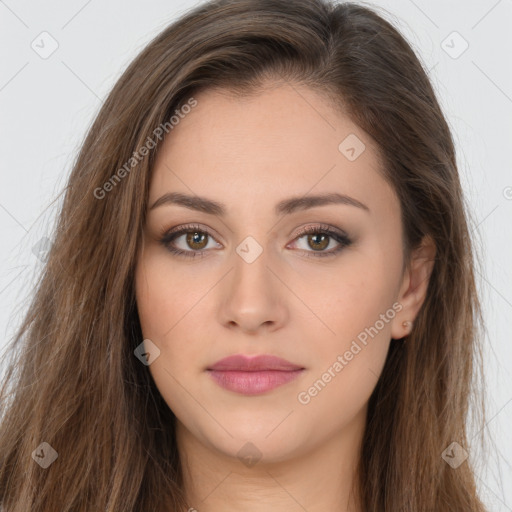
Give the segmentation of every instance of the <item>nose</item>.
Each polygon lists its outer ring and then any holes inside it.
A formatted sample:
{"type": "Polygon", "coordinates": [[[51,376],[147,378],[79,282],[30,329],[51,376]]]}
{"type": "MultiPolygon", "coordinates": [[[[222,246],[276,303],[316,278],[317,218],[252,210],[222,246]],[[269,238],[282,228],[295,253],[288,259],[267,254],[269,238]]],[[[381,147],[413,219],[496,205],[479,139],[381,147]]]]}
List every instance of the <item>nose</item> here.
{"type": "Polygon", "coordinates": [[[272,332],[281,328],[285,325],[289,317],[287,297],[290,293],[278,277],[279,272],[276,264],[270,263],[264,250],[254,261],[248,262],[235,253],[233,259],[234,267],[222,284],[219,290],[220,296],[218,313],[222,324],[229,329],[238,329],[245,333],[255,334],[261,331],[272,332]]]}

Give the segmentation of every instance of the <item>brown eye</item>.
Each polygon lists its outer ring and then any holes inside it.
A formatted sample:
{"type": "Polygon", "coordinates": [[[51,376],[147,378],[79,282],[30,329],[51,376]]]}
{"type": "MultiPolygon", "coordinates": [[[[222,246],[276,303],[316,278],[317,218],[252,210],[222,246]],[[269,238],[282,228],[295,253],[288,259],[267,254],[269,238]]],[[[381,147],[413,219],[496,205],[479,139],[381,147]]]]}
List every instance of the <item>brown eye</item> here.
{"type": "MultiPolygon", "coordinates": [[[[210,234],[198,225],[187,225],[180,228],[174,229],[164,234],[159,241],[168,251],[176,255],[193,258],[205,256],[208,251],[208,245],[210,242],[214,245],[215,240],[210,234]]],[[[217,244],[218,248],[221,245],[217,244]]]]}
{"type": "Polygon", "coordinates": [[[324,234],[318,233],[316,234],[311,234],[307,236],[307,241],[310,247],[315,250],[322,250],[326,248],[329,244],[329,236],[324,234]]]}
{"type": "Polygon", "coordinates": [[[298,247],[309,257],[325,257],[334,256],[344,249],[352,244],[352,241],[344,231],[329,227],[328,225],[311,226],[301,230],[298,237],[295,238],[296,243],[305,237],[305,247],[298,247]],[[331,241],[335,246],[329,250],[324,250],[331,245],[331,241]]]}
{"type": "MultiPolygon", "coordinates": [[[[215,238],[200,226],[190,225],[175,229],[168,232],[161,237],[159,241],[168,251],[178,256],[194,258],[207,256],[209,242],[216,243],[215,238]]],[[[344,231],[332,228],[327,225],[308,227],[302,230],[294,241],[298,241],[305,238],[306,247],[299,247],[306,256],[319,257],[323,257],[334,256],[344,249],[352,244],[352,241],[344,231]],[[334,248],[326,250],[332,243],[334,244],[334,248]]],[[[220,248],[220,243],[216,245],[220,248]]]]}
{"type": "Polygon", "coordinates": [[[191,248],[195,250],[200,250],[205,248],[207,244],[208,238],[208,234],[202,232],[196,231],[187,232],[186,241],[187,245],[191,248]],[[205,242],[206,239],[206,244],[205,242]]]}

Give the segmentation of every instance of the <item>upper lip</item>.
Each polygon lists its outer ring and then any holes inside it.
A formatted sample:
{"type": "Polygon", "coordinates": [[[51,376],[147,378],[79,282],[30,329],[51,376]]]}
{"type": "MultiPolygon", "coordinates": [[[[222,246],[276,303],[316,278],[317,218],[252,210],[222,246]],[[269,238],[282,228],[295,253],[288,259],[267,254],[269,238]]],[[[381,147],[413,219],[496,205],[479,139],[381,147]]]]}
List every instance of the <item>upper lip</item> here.
{"type": "Polygon", "coordinates": [[[304,369],[302,366],[294,364],[284,359],[270,355],[247,356],[242,354],[229,356],[218,361],[213,365],[208,367],[208,370],[225,371],[263,371],[267,370],[284,371],[291,371],[304,369]]]}

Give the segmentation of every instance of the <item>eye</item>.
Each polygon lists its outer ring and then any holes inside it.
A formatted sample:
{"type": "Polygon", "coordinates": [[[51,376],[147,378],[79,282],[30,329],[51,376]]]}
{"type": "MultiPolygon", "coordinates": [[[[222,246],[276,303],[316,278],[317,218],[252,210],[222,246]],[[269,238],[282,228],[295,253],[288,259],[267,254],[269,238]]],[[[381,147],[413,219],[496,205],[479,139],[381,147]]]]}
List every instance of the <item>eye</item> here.
{"type": "MultiPolygon", "coordinates": [[[[309,257],[324,257],[333,256],[337,254],[346,247],[351,245],[352,241],[345,232],[331,227],[327,225],[310,226],[300,230],[299,234],[294,240],[294,242],[306,237],[306,248],[300,249],[309,257]],[[328,251],[324,250],[331,245],[332,240],[339,245],[328,251]]],[[[187,258],[204,257],[208,246],[209,238],[213,241],[213,237],[209,232],[198,225],[185,225],[167,232],[158,241],[169,251],[173,254],[187,258]],[[181,241],[182,247],[176,247],[177,242],[180,238],[184,239],[181,241]]]]}
{"type": "Polygon", "coordinates": [[[204,256],[204,249],[206,249],[208,245],[208,238],[214,239],[209,233],[197,225],[181,226],[179,229],[173,230],[164,234],[159,241],[164,247],[172,253],[181,256],[193,258],[198,256],[200,257],[204,256]],[[177,248],[175,245],[180,238],[185,238],[182,242],[182,248],[177,248]]]}
{"type": "Polygon", "coordinates": [[[305,228],[300,231],[299,235],[295,240],[306,238],[305,243],[306,248],[303,249],[308,257],[327,257],[336,255],[342,250],[352,244],[352,241],[345,232],[326,225],[319,226],[310,226],[305,228]],[[332,240],[339,245],[338,246],[328,251],[324,250],[331,245],[332,240]]]}

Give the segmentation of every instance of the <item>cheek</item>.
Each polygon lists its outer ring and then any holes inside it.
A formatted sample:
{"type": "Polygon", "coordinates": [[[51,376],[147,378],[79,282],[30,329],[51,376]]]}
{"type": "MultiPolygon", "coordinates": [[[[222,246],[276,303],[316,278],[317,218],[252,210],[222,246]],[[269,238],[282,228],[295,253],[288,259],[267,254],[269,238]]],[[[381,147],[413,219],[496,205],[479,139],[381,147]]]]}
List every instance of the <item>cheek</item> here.
{"type": "Polygon", "coordinates": [[[155,383],[165,401],[176,415],[190,407],[190,400],[186,398],[182,385],[185,384],[186,378],[185,372],[190,368],[190,361],[197,361],[199,348],[186,337],[192,338],[193,317],[186,312],[194,313],[191,309],[204,293],[193,294],[189,286],[184,290],[185,283],[180,282],[180,276],[176,274],[162,256],[147,248],[143,258],[139,260],[135,273],[135,288],[138,314],[144,339],[149,339],[160,349],[160,354],[148,368],[155,383]]]}
{"type": "Polygon", "coordinates": [[[141,260],[137,266],[135,274],[135,287],[138,313],[144,338],[148,338],[154,340],[160,348],[161,341],[166,331],[171,328],[176,310],[175,306],[177,301],[172,287],[168,286],[168,282],[167,274],[162,273],[151,257],[146,256],[141,260]]]}
{"type": "Polygon", "coordinates": [[[183,325],[190,321],[190,317],[197,313],[197,307],[203,297],[213,283],[213,276],[209,285],[204,278],[198,276],[196,280],[192,279],[193,273],[184,274],[178,270],[178,266],[170,264],[170,257],[155,248],[148,248],[137,265],[135,273],[135,286],[138,312],[144,337],[153,337],[161,343],[170,338],[175,337],[175,333],[183,329],[183,325]]]}
{"type": "Polygon", "coordinates": [[[377,329],[387,335],[391,330],[391,321],[395,314],[392,306],[396,298],[397,269],[391,268],[382,263],[381,257],[355,253],[343,261],[343,265],[333,269],[321,276],[316,275],[315,286],[311,286],[311,280],[304,281],[300,292],[309,298],[309,302],[325,325],[329,327],[332,334],[326,337],[338,349],[377,323],[377,329]],[[385,314],[384,323],[380,321],[385,314]]]}
{"type": "MultiPolygon", "coordinates": [[[[392,266],[385,263],[386,259],[377,251],[370,251],[366,254],[358,253],[344,260],[344,264],[336,271],[332,271],[329,279],[323,279],[322,300],[319,293],[315,293],[317,310],[321,319],[331,330],[331,334],[322,337],[315,345],[314,363],[305,396],[303,403],[311,399],[311,403],[324,404],[326,408],[330,399],[350,410],[361,406],[369,397],[383,368],[391,339],[391,329],[392,323],[400,307],[395,301],[396,282],[401,261],[394,262],[392,266]]],[[[311,330],[313,326],[306,326],[311,330]]]]}
{"type": "Polygon", "coordinates": [[[297,398],[300,407],[304,407],[307,414],[316,417],[322,417],[325,422],[324,429],[337,429],[340,423],[350,422],[366,404],[377,383],[386,359],[391,339],[391,323],[398,309],[393,306],[393,290],[384,279],[377,285],[372,275],[368,273],[363,277],[340,278],[337,294],[332,292],[331,297],[338,297],[322,309],[322,318],[335,333],[317,340],[309,374],[297,398]]]}
{"type": "Polygon", "coordinates": [[[158,376],[155,380],[158,386],[160,380],[167,381],[168,385],[175,382],[169,374],[177,376],[176,372],[181,368],[187,367],[186,363],[193,355],[189,352],[195,347],[184,336],[190,336],[194,312],[193,306],[200,300],[201,294],[191,293],[190,288],[184,289],[184,284],[159,254],[150,249],[145,252],[144,257],[137,266],[135,274],[135,287],[138,313],[144,339],[149,339],[160,349],[160,356],[148,367],[152,374],[158,376]]]}
{"type": "Polygon", "coordinates": [[[322,418],[321,429],[327,432],[333,432],[345,427],[360,418],[360,414],[365,408],[378,380],[386,355],[389,343],[382,341],[368,349],[364,349],[348,361],[341,351],[335,352],[327,365],[323,367],[321,371],[310,379],[300,391],[297,396],[297,411],[309,418],[322,418]],[[342,362],[337,360],[337,354],[342,356],[342,362]]]}
{"type": "Polygon", "coordinates": [[[155,383],[163,398],[171,410],[175,413],[181,409],[179,383],[182,379],[178,369],[186,367],[185,361],[191,357],[186,353],[187,343],[178,343],[183,349],[177,350],[176,344],[170,344],[167,340],[179,335],[179,331],[186,312],[184,301],[186,297],[180,289],[180,284],[176,282],[176,276],[161,264],[161,258],[153,254],[151,249],[146,249],[144,256],[137,265],[135,272],[135,290],[137,301],[137,309],[144,339],[149,339],[161,350],[159,355],[148,368],[155,383]]]}

